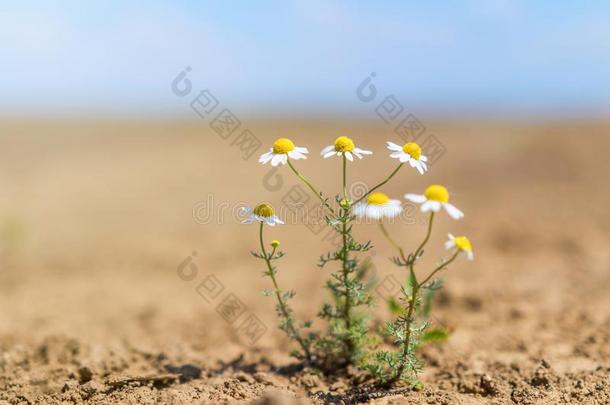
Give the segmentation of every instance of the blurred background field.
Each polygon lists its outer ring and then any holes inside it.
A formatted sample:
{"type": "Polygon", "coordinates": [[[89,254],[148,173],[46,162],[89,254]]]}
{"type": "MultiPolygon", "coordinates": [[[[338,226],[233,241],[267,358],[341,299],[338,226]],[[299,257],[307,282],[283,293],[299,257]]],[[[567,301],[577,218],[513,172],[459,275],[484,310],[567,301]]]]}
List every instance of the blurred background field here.
{"type": "MultiPolygon", "coordinates": [[[[3,270],[0,276],[0,331],[8,365],[20,364],[24,371],[5,373],[6,392],[25,392],[33,399],[44,393],[58,399],[71,370],[84,366],[91,368],[100,382],[116,375],[145,375],[163,370],[161,364],[193,363],[205,370],[217,370],[219,364],[244,357],[247,361],[290,365],[288,341],[275,328],[274,303],[260,294],[268,285],[261,276],[262,268],[247,252],[256,248],[256,228],[240,224],[236,208],[266,199],[279,208],[296,182],[287,170],[280,170],[281,186],[278,190],[267,189],[269,168],[241,158],[238,150],[198,123],[21,122],[2,125],[3,270]],[[228,322],[217,310],[230,293],[243,304],[245,311],[239,320],[228,322]],[[267,328],[254,342],[238,327],[248,314],[255,315],[267,328]],[[201,285],[211,274],[225,288],[217,300],[201,293],[201,285]],[[196,268],[192,282],[181,279],[177,269],[190,256],[196,268]],[[28,384],[43,373],[43,383],[28,384]],[[33,367],[17,362],[23,355],[33,367]]],[[[393,196],[423,189],[429,182],[442,182],[451,189],[453,202],[467,213],[464,221],[455,222],[443,217],[433,235],[428,264],[440,257],[446,232],[469,234],[474,241],[476,261],[456,263],[446,274],[447,285],[435,310],[435,321],[452,331],[449,341],[432,349],[432,365],[426,380],[438,395],[464,395],[464,388],[444,385],[446,368],[465,363],[477,382],[480,374],[491,375],[497,385],[508,384],[496,369],[498,364],[518,364],[527,379],[542,357],[552,364],[556,373],[598,373],[608,360],[608,255],[610,194],[599,183],[607,169],[608,124],[596,123],[548,125],[445,122],[434,125],[448,150],[425,177],[405,170],[384,190],[393,196]]],[[[254,122],[252,127],[268,141],[286,133],[315,152],[339,134],[348,133],[376,154],[351,166],[350,177],[371,184],[394,167],[384,150],[383,141],[396,138],[387,128],[373,123],[307,122],[254,122]]],[[[267,236],[280,239],[288,255],[280,264],[280,283],[297,291],[295,306],[300,317],[313,317],[327,296],[322,286],[328,271],[316,268],[318,254],[331,248],[326,232],[314,233],[301,223],[276,228],[267,236]]],[[[336,192],[339,180],[338,162],[314,155],[298,165],[327,192],[336,192]]],[[[379,278],[402,277],[387,258],[394,254],[373,225],[361,225],[356,234],[375,240],[373,261],[379,278]]],[[[223,379],[179,385],[172,399],[235,398],[235,393],[217,394],[223,379]]],[[[417,242],[425,230],[416,213],[390,228],[407,247],[417,242]]],[[[303,388],[288,382],[274,382],[279,388],[300,392],[303,388]]],[[[375,292],[381,298],[394,287],[380,283],[375,292]]],[[[119,402],[143,387],[120,390],[119,402]]],[[[385,320],[389,315],[381,300],[375,313],[385,320]]],[[[261,396],[263,389],[250,387],[246,399],[261,396]]],[[[168,392],[144,390],[159,401],[168,392]]]]}
{"type": "MultiPolygon", "coordinates": [[[[256,162],[277,137],[289,137],[312,153],[297,166],[329,195],[339,191],[339,160],[321,158],[318,151],[344,134],[375,154],[349,166],[350,189],[356,193],[384,178],[395,166],[383,145],[416,137],[436,158],[425,177],[405,169],[383,190],[395,198],[424,189],[429,183],[444,183],[466,219],[456,222],[444,217],[435,229],[427,263],[432,265],[439,256],[447,232],[470,235],[477,260],[458,262],[446,272],[446,285],[435,305],[435,321],[452,331],[449,341],[424,348],[426,390],[395,399],[412,403],[476,403],[490,401],[525,403],[606,402],[610,362],[610,251],[610,193],[606,186],[610,165],[610,31],[607,24],[610,8],[605,5],[474,1],[442,6],[390,1],[357,7],[343,2],[238,3],[234,5],[113,2],[90,4],[63,1],[46,3],[24,2],[6,5],[0,13],[0,40],[3,54],[0,111],[0,402],[181,403],[257,400],[270,388],[304,396],[317,392],[346,393],[345,382],[282,374],[276,367],[290,365],[290,344],[276,327],[273,302],[260,293],[269,286],[260,263],[248,254],[258,246],[255,226],[240,225],[239,207],[268,201],[281,210],[298,183],[285,166],[275,171],[256,162]],[[184,383],[122,383],[132,377],[158,376],[188,363],[202,372],[184,383]],[[219,307],[227,296],[241,303],[240,317],[227,320],[219,307]],[[201,285],[212,277],[223,289],[218,298],[202,297],[201,285]],[[240,326],[254,315],[263,331],[253,339],[240,326]],[[194,273],[191,281],[179,276],[185,267],[194,273]],[[405,118],[409,129],[395,130],[405,118]]],[[[296,290],[295,309],[300,317],[314,317],[327,295],[322,285],[329,272],[315,267],[319,254],[332,249],[326,231],[313,231],[300,221],[272,230],[267,237],[280,239],[288,255],[280,264],[280,283],[296,290]]],[[[404,279],[387,258],[394,254],[373,224],[362,224],[356,235],[374,240],[373,264],[380,280],[404,279]]],[[[420,214],[414,211],[389,228],[405,246],[413,246],[425,233],[420,214]]],[[[389,316],[381,301],[375,311],[381,321],[389,316]]],[[[389,285],[379,283],[375,293],[382,297],[389,285]]]]}

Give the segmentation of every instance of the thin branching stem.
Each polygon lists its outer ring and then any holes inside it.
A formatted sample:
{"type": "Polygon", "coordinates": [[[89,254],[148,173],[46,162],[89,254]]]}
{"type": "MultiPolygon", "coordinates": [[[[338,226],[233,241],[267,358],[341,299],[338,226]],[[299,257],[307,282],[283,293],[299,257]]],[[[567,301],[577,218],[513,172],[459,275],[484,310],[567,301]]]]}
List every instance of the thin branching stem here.
{"type": "Polygon", "coordinates": [[[280,310],[286,320],[286,324],[290,331],[301,347],[308,362],[311,362],[311,354],[309,348],[296,329],[292,321],[286,304],[282,297],[275,275],[275,271],[271,263],[271,258],[275,252],[275,247],[272,254],[268,255],[266,251],[263,236],[263,222],[260,223],[259,236],[260,245],[263,255],[263,257],[267,265],[268,270],[268,274],[272,281],[280,310]]]}
{"type": "MultiPolygon", "coordinates": [[[[418,282],[413,270],[413,264],[410,265],[410,270],[413,283],[407,316],[406,315],[405,332],[405,340],[402,353],[403,360],[407,358],[411,337],[411,326],[414,320],[413,312],[416,306],[417,295],[422,287],[439,271],[443,269],[456,259],[459,253],[457,249],[453,256],[448,260],[443,262],[426,277],[422,282],[418,282]]],[[[397,374],[399,378],[404,370],[404,363],[402,363],[397,374]]],[[[432,222],[432,215],[430,219],[432,222]]]]}
{"type": "Polygon", "coordinates": [[[411,297],[410,295],[409,305],[405,321],[404,330],[405,338],[404,338],[402,354],[402,360],[397,373],[399,379],[404,371],[405,364],[405,360],[408,356],[408,352],[410,348],[411,340],[412,325],[415,317],[413,316],[417,301],[417,298],[421,285],[418,281],[414,269],[414,263],[430,238],[431,234],[434,217],[434,213],[432,210],[429,219],[428,227],[426,236],[413,255],[412,259],[409,263],[409,271],[412,282],[411,297]]]}
{"type": "Polygon", "coordinates": [[[389,234],[382,221],[380,219],[379,224],[380,228],[383,234],[390,243],[399,251],[400,257],[401,257],[403,261],[407,262],[407,260],[404,251],[400,245],[394,241],[394,240],[389,234]]]}
{"type": "Polygon", "coordinates": [[[431,235],[433,222],[435,213],[434,211],[431,211],[429,219],[427,232],[426,236],[413,255],[413,259],[411,263],[411,267],[412,269],[413,262],[418,259],[422,251],[426,244],[429,240],[431,235]]]}
{"type": "Polygon", "coordinates": [[[423,250],[430,238],[434,216],[434,212],[431,212],[429,219],[427,234],[409,261],[406,261],[399,245],[392,241],[382,224],[380,224],[383,232],[386,236],[399,251],[409,270],[411,285],[411,290],[409,295],[403,288],[403,291],[407,299],[407,312],[403,319],[404,323],[403,333],[404,337],[401,342],[401,352],[398,367],[388,382],[388,384],[393,384],[401,378],[410,360],[409,351],[411,350],[412,330],[412,326],[415,320],[415,312],[420,291],[438,272],[445,268],[457,258],[459,250],[454,253],[450,259],[444,261],[439,265],[426,277],[420,283],[417,279],[414,269],[415,262],[423,250]]]}
{"type": "MultiPolygon", "coordinates": [[[[348,232],[347,228],[348,217],[350,214],[350,206],[347,200],[346,186],[347,182],[347,167],[345,153],[342,156],[342,177],[343,199],[344,208],[342,207],[344,219],[342,222],[342,240],[343,244],[341,257],[342,263],[342,268],[343,282],[345,290],[345,298],[343,318],[345,322],[346,330],[351,331],[351,296],[349,282],[348,254],[347,237],[348,232]]],[[[348,335],[345,341],[348,351],[351,355],[353,348],[353,343],[350,336],[348,335]]]]}
{"type": "Polygon", "coordinates": [[[362,196],[353,203],[355,204],[361,201],[373,192],[384,185],[395,176],[405,163],[400,163],[395,169],[386,179],[369,190],[362,196]]]}
{"type": "Polygon", "coordinates": [[[427,276],[420,284],[420,286],[422,286],[426,284],[435,274],[443,269],[456,259],[460,252],[461,251],[457,250],[456,251],[452,257],[446,261],[442,263],[427,276]]]}
{"type": "MultiPolygon", "coordinates": [[[[389,382],[391,384],[400,379],[405,369],[409,354],[412,332],[412,325],[415,319],[414,312],[417,305],[417,298],[421,287],[437,270],[433,271],[431,275],[427,277],[425,282],[421,283],[418,282],[414,269],[415,262],[430,238],[431,234],[434,217],[434,212],[431,212],[428,225],[426,236],[413,255],[411,256],[411,260],[406,260],[403,253],[402,248],[393,241],[394,246],[399,250],[401,257],[408,266],[411,283],[411,290],[408,299],[408,306],[406,315],[404,318],[404,338],[402,342],[401,359],[398,368],[389,382]]],[[[383,231],[387,238],[392,241],[382,224],[380,224],[383,231]]]]}
{"type": "Polygon", "coordinates": [[[316,189],[307,178],[298,171],[294,166],[289,158],[287,160],[288,165],[295,174],[318,198],[321,202],[323,206],[324,206],[335,216],[335,210],[329,205],[327,200],[323,198],[322,194],[316,190],[316,189]]]}
{"type": "Polygon", "coordinates": [[[347,200],[347,194],[346,187],[347,183],[346,178],[347,174],[347,160],[344,153],[343,153],[342,158],[342,180],[343,198],[347,200]]]}
{"type": "Polygon", "coordinates": [[[405,336],[402,345],[403,345],[401,354],[401,358],[398,370],[395,373],[391,383],[396,381],[401,378],[405,368],[405,362],[409,357],[409,353],[411,337],[411,326],[414,320],[414,312],[416,305],[417,296],[419,292],[419,285],[411,266],[410,272],[413,283],[411,291],[411,295],[409,300],[407,313],[405,318],[404,331],[405,336]]]}

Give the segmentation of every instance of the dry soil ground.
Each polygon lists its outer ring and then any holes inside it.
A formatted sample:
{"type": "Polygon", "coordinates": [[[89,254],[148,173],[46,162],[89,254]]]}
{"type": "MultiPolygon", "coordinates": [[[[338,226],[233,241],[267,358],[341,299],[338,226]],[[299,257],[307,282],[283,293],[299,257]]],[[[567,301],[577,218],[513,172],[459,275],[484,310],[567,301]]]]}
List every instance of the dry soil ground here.
{"type": "MultiPolygon", "coordinates": [[[[223,403],[256,401],[262,404],[305,403],[519,404],[610,403],[610,187],[610,125],[602,123],[540,124],[433,123],[428,126],[447,149],[425,177],[405,169],[384,190],[398,198],[406,192],[421,192],[428,183],[444,183],[451,189],[453,202],[467,214],[463,221],[439,220],[430,245],[428,264],[439,256],[448,231],[471,235],[477,260],[456,262],[445,274],[446,286],[435,303],[434,320],[453,331],[447,342],[425,346],[420,355],[427,361],[423,390],[358,395],[355,376],[324,377],[309,369],[301,370],[287,354],[292,346],[276,327],[273,301],[260,294],[270,284],[261,275],[262,265],[248,253],[257,246],[256,226],[239,225],[233,208],[267,199],[279,207],[297,182],[284,167],[277,177],[253,158],[244,160],[238,143],[220,138],[204,123],[108,123],[8,122],[0,125],[0,404],[51,403],[223,403]],[[264,325],[254,335],[247,327],[253,319],[264,325]]],[[[326,192],[335,193],[340,180],[338,159],[322,160],[316,152],[340,134],[348,134],[376,154],[350,166],[350,180],[371,184],[381,179],[394,165],[384,150],[384,141],[400,139],[385,125],[338,122],[252,122],[250,128],[266,144],[286,134],[314,152],[309,160],[297,164],[326,192]]],[[[281,263],[279,278],[283,286],[296,289],[295,309],[299,317],[313,317],[327,296],[322,284],[329,271],[316,268],[318,254],[330,248],[324,232],[317,233],[300,224],[289,224],[272,231],[288,254],[281,263]]],[[[376,242],[373,259],[380,279],[403,277],[387,259],[393,253],[374,225],[360,225],[355,232],[376,242]]],[[[420,241],[425,229],[419,214],[389,228],[406,247],[420,241]]],[[[379,319],[389,317],[384,305],[377,306],[379,319]]],[[[392,285],[378,285],[380,295],[392,285]]]]}

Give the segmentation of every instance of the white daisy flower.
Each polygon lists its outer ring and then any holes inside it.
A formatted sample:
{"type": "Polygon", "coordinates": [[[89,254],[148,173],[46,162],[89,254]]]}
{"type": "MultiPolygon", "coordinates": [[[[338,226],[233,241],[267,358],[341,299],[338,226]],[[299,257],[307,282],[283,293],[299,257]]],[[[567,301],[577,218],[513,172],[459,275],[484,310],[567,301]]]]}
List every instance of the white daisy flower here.
{"type": "Polygon", "coordinates": [[[437,212],[444,208],[451,217],[455,219],[461,219],[464,215],[460,210],[453,205],[449,203],[449,194],[446,188],[440,185],[431,185],[425,190],[424,195],[412,194],[406,194],[405,198],[410,201],[416,203],[421,204],[421,211],[426,212],[430,211],[437,212]]]}
{"type": "Polygon", "coordinates": [[[273,208],[269,205],[264,203],[257,206],[253,209],[243,207],[242,210],[248,217],[241,222],[244,223],[251,223],[256,221],[264,223],[270,226],[274,226],[277,224],[284,224],[284,222],[277,217],[274,213],[273,208]]]}
{"type": "Polygon", "coordinates": [[[286,138],[279,138],[274,143],[272,148],[270,148],[269,152],[262,154],[259,159],[259,163],[265,164],[270,161],[272,166],[277,166],[281,164],[283,165],[287,163],[288,157],[295,160],[306,159],[306,154],[309,153],[307,148],[303,147],[296,147],[290,139],[286,138]]]}
{"type": "Polygon", "coordinates": [[[384,217],[391,218],[398,216],[402,211],[401,201],[390,199],[385,193],[376,192],[369,195],[366,202],[360,202],[354,205],[352,212],[356,217],[363,218],[363,217],[377,220],[384,217]]]}
{"type": "Polygon", "coordinates": [[[474,256],[471,243],[467,237],[463,236],[454,237],[450,232],[448,235],[449,239],[445,243],[446,250],[455,249],[460,252],[463,252],[466,257],[470,260],[474,260],[474,256]]]}
{"type": "Polygon", "coordinates": [[[360,159],[362,159],[364,155],[369,155],[374,152],[365,150],[355,147],[353,140],[350,138],[345,136],[341,136],[336,139],[334,145],[330,145],[326,147],[321,151],[321,155],[325,158],[327,158],[334,155],[339,156],[345,155],[348,161],[353,161],[353,154],[360,159]]]}
{"type": "Polygon", "coordinates": [[[390,157],[398,159],[402,163],[408,162],[410,166],[416,168],[422,175],[427,169],[427,157],[422,154],[422,149],[417,143],[411,142],[404,144],[402,147],[394,143],[387,141],[387,147],[391,152],[390,157]]]}

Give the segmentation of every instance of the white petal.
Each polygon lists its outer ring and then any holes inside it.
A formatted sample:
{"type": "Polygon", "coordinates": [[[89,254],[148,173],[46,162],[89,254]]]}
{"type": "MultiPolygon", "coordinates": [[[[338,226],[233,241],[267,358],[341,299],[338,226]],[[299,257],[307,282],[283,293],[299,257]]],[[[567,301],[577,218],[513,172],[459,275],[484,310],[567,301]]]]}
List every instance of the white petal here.
{"type": "Polygon", "coordinates": [[[423,212],[427,212],[431,210],[432,206],[431,201],[425,201],[421,206],[421,211],[423,212]]]}
{"type": "Polygon", "coordinates": [[[334,145],[330,145],[322,149],[321,154],[321,155],[325,155],[332,151],[336,150],[335,149],[334,145]]]}
{"type": "Polygon", "coordinates": [[[373,205],[368,205],[366,209],[366,217],[373,219],[379,219],[381,218],[383,213],[379,206],[373,205]]]}
{"type": "Polygon", "coordinates": [[[349,152],[345,152],[345,156],[350,162],[354,162],[352,161],[354,160],[352,154],[349,152]]]}
{"type": "Polygon", "coordinates": [[[265,164],[270,160],[272,159],[273,155],[272,148],[269,152],[262,154],[259,158],[259,162],[265,164]]]}
{"type": "Polygon", "coordinates": [[[428,160],[426,156],[422,155],[421,154],[419,160],[424,162],[428,162],[426,161],[428,160]]]}
{"type": "Polygon", "coordinates": [[[388,141],[387,142],[387,148],[392,151],[403,151],[403,148],[400,146],[392,142],[388,141]]]}
{"type": "Polygon", "coordinates": [[[295,147],[295,151],[299,152],[303,154],[308,154],[309,152],[307,148],[305,147],[295,147]]]}
{"type": "Polygon", "coordinates": [[[451,204],[447,203],[444,203],[443,205],[445,209],[450,216],[455,219],[459,219],[463,217],[464,217],[464,215],[461,211],[451,204]]]}
{"type": "Polygon", "coordinates": [[[352,209],[352,213],[356,216],[360,218],[364,216],[366,211],[366,204],[361,202],[361,203],[356,204],[352,209]]]}
{"type": "Polygon", "coordinates": [[[410,156],[409,158],[409,165],[412,167],[416,167],[417,162],[416,160],[411,158],[410,156]]]}
{"type": "Polygon", "coordinates": [[[358,148],[354,148],[354,152],[359,154],[366,155],[370,155],[374,153],[371,151],[366,150],[358,148]]]}
{"type": "Polygon", "coordinates": [[[423,203],[427,201],[427,198],[423,195],[411,194],[407,194],[403,197],[408,200],[415,203],[423,203]]]}
{"type": "Polygon", "coordinates": [[[390,204],[388,203],[382,208],[383,214],[385,217],[390,218],[396,217],[398,215],[402,212],[402,207],[399,205],[394,204],[390,204]]]}
{"type": "Polygon", "coordinates": [[[404,153],[402,153],[400,157],[400,162],[403,163],[410,161],[410,156],[408,154],[404,153]]]}
{"type": "Polygon", "coordinates": [[[453,240],[449,240],[447,241],[446,241],[444,245],[445,245],[446,250],[448,250],[454,247],[455,245],[453,240]]]}
{"type": "Polygon", "coordinates": [[[268,156],[269,152],[264,152],[266,153],[261,154],[258,161],[261,162],[268,156]]]}
{"type": "Polygon", "coordinates": [[[271,161],[272,166],[277,166],[281,164],[285,164],[287,161],[287,155],[283,154],[278,154],[274,155],[271,161]]]}
{"type": "Polygon", "coordinates": [[[333,151],[328,152],[322,156],[325,158],[327,158],[332,156],[335,155],[334,149],[333,151]]]}
{"type": "Polygon", "coordinates": [[[422,212],[426,212],[430,211],[437,212],[441,209],[441,203],[437,201],[428,200],[422,204],[421,209],[422,212]]]}
{"type": "Polygon", "coordinates": [[[469,260],[473,260],[474,258],[474,253],[472,251],[468,251],[470,252],[467,252],[467,256],[469,260]]]}
{"type": "Polygon", "coordinates": [[[419,172],[419,173],[423,175],[425,171],[422,166],[421,163],[422,162],[417,162],[416,167],[419,172]]]}
{"type": "Polygon", "coordinates": [[[288,157],[289,157],[295,160],[306,159],[307,159],[307,156],[304,154],[300,152],[296,151],[296,149],[288,153],[288,157]]]}

